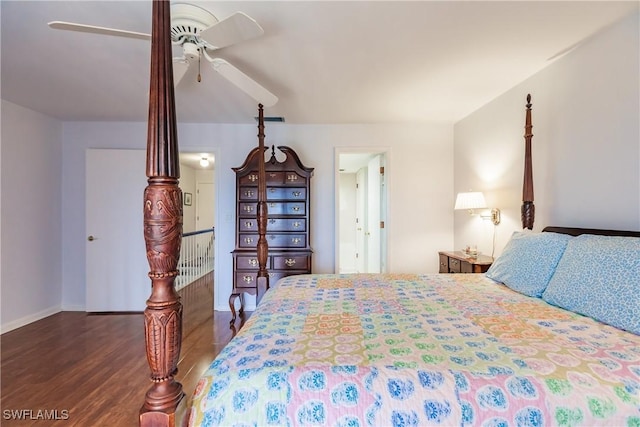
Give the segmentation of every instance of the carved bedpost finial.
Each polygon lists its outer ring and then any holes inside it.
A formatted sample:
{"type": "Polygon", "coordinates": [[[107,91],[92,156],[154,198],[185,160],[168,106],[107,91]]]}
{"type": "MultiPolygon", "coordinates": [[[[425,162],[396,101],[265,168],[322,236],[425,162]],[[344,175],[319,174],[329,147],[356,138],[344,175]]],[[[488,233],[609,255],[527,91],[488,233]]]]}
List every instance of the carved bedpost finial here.
{"type": "Polygon", "coordinates": [[[529,93],[527,96],[525,127],[525,153],[524,176],[521,214],[522,226],[523,228],[532,229],[534,223],[535,213],[532,168],[532,149],[531,147],[533,134],[532,133],[531,110],[531,96],[529,93]]]}

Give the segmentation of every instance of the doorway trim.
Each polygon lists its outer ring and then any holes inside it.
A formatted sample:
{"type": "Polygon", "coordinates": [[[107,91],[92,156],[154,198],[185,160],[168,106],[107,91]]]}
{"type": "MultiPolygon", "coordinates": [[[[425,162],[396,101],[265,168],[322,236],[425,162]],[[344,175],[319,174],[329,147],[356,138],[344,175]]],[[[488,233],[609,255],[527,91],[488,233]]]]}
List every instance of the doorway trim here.
{"type": "Polygon", "coordinates": [[[391,147],[385,146],[340,146],[334,148],[334,204],[335,208],[334,215],[334,272],[338,274],[340,263],[340,160],[341,154],[382,154],[385,158],[385,195],[386,202],[384,208],[385,233],[384,248],[382,248],[385,268],[385,272],[392,271],[391,267],[388,247],[391,234],[390,231],[390,216],[391,196],[390,192],[391,184],[391,147]]]}

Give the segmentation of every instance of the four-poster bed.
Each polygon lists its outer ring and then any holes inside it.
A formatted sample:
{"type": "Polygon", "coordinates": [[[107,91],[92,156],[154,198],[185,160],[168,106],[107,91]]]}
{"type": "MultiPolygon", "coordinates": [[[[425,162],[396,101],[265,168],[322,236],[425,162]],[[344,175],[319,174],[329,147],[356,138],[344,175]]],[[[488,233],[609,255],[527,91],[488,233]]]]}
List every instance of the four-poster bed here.
{"type": "MultiPolygon", "coordinates": [[[[154,2],[147,174],[150,180],[144,198],[145,239],[153,289],[145,311],[146,347],[152,382],[139,416],[143,426],[208,425],[329,425],[514,424],[525,425],[640,424],[640,325],[635,325],[633,306],[630,318],[605,318],[578,304],[574,311],[565,310],[557,299],[552,306],[542,297],[527,296],[506,278],[498,280],[500,268],[485,274],[415,274],[345,275],[333,274],[289,276],[272,285],[248,321],[201,378],[188,411],[182,386],[174,379],[180,352],[182,307],[174,289],[182,220],[169,33],[169,2],[154,2]]],[[[564,294],[563,283],[554,283],[557,273],[571,275],[575,260],[565,262],[566,253],[579,254],[580,234],[609,234],[602,239],[616,239],[614,246],[627,248],[625,254],[640,254],[640,233],[629,232],[615,237],[608,231],[551,228],[542,233],[523,232],[517,237],[525,242],[529,235],[565,242],[548,268],[550,275],[542,287],[564,294]]],[[[531,161],[531,98],[527,97],[522,218],[523,228],[533,229],[534,212],[531,161]]],[[[520,276],[536,272],[517,268],[527,263],[527,250],[508,272],[520,276]]],[[[260,276],[269,279],[264,268],[267,248],[264,244],[257,249],[260,259],[260,276]]],[[[258,206],[264,202],[264,173],[261,169],[258,206]]],[[[630,265],[632,286],[640,275],[640,266],[630,265]]],[[[607,261],[609,254],[595,247],[593,253],[607,261]]],[[[258,222],[266,218],[266,208],[258,208],[258,222]]],[[[263,123],[259,123],[259,143],[263,145],[263,123]]],[[[638,296],[626,294],[633,304],[638,296]]],[[[548,255],[547,246],[542,245],[542,255],[548,255]]],[[[507,246],[505,253],[518,253],[507,246]]],[[[266,231],[266,223],[261,228],[261,238],[266,231]]],[[[579,286],[590,287],[588,280],[579,286]]]]}

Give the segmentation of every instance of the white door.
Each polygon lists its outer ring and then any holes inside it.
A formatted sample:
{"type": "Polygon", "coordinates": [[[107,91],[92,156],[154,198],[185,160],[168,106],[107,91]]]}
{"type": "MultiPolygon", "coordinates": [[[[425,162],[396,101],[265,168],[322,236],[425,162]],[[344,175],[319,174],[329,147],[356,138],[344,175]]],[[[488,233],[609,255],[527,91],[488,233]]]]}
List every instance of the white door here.
{"type": "Polygon", "coordinates": [[[86,156],[86,312],[136,311],[144,311],[151,289],[151,283],[148,277],[149,267],[147,260],[143,231],[143,193],[148,181],[145,174],[146,156],[145,150],[123,150],[89,149],[86,156]]]}
{"type": "Polygon", "coordinates": [[[367,190],[367,173],[366,168],[361,168],[356,173],[356,251],[356,272],[363,273],[367,271],[367,255],[366,236],[365,238],[367,223],[367,190]]]}
{"type": "Polygon", "coordinates": [[[196,229],[199,230],[214,228],[214,184],[212,183],[198,182],[196,188],[196,229]]]}
{"type": "Polygon", "coordinates": [[[367,273],[381,273],[381,250],[380,246],[381,242],[380,226],[381,214],[381,200],[380,196],[381,180],[381,172],[380,174],[381,160],[380,155],[375,155],[369,162],[367,168],[367,231],[366,235],[367,257],[367,273]]]}

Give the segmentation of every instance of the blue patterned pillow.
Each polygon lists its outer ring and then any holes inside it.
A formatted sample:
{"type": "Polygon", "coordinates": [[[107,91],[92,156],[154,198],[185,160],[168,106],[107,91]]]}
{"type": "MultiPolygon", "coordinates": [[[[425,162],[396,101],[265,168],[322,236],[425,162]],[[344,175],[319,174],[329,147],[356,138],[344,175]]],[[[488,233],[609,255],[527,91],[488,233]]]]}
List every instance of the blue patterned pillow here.
{"type": "Polygon", "coordinates": [[[505,285],[514,290],[528,296],[537,297],[541,296],[550,280],[571,236],[562,234],[545,232],[543,233],[515,232],[505,247],[503,253],[495,261],[487,271],[486,276],[505,285]]]}
{"type": "Polygon", "coordinates": [[[602,322],[640,335],[640,238],[608,236],[582,235],[570,241],[553,277],[543,295],[543,299],[549,303],[593,318],[602,322]]]}

